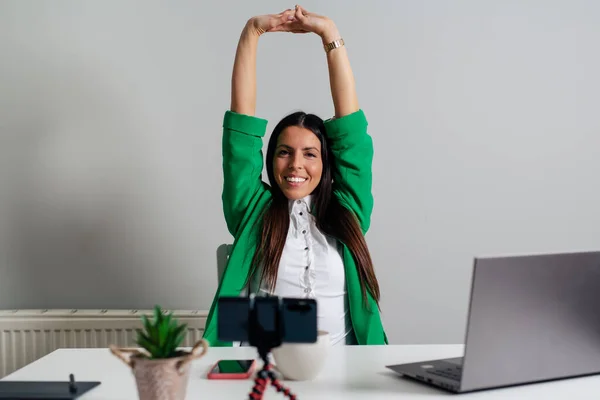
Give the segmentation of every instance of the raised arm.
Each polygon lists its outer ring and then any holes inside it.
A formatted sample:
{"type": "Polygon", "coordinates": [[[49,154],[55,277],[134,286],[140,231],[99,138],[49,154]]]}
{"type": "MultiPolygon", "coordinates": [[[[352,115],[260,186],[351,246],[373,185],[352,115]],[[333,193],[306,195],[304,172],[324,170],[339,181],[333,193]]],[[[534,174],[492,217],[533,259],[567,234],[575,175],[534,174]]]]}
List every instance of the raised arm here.
{"type": "MultiPolygon", "coordinates": [[[[346,207],[353,211],[357,218],[362,229],[365,234],[369,227],[371,214],[373,206],[372,185],[372,170],[373,148],[372,138],[368,134],[366,117],[359,107],[353,74],[345,44],[326,51],[331,93],[335,111],[335,118],[325,121],[326,132],[336,163],[334,175],[334,193],[346,207]]],[[[343,39],[334,22],[329,18],[308,12],[302,6],[297,6],[295,28],[299,32],[306,31],[315,33],[320,36],[323,46],[343,39]]]]}
{"type": "Polygon", "coordinates": [[[255,114],[256,98],[256,56],[260,32],[254,28],[252,20],[250,20],[243,29],[238,42],[232,74],[231,91],[231,111],[252,116],[255,114]]]}
{"type": "MultiPolygon", "coordinates": [[[[335,116],[338,118],[352,113],[358,111],[359,107],[354,78],[347,52],[346,47],[342,46],[327,53],[327,61],[329,69],[330,87],[335,110],[335,116]]],[[[332,23],[332,28],[322,36],[324,45],[331,43],[341,38],[336,27],[332,23]]]]}
{"type": "Polygon", "coordinates": [[[263,167],[262,140],[266,131],[267,121],[254,116],[256,105],[256,56],[259,38],[263,33],[285,30],[286,24],[293,17],[294,11],[289,10],[282,13],[253,17],[245,24],[239,39],[232,73],[230,110],[225,113],[223,124],[222,152],[223,160],[223,175],[224,179],[222,197],[223,209],[229,232],[235,236],[246,213],[266,189],[261,179],[263,167]]]}
{"type": "MultiPolygon", "coordinates": [[[[339,118],[358,111],[359,107],[353,74],[345,45],[342,46],[326,52],[329,75],[330,87],[335,110],[335,117],[339,118]]],[[[335,23],[329,18],[308,12],[302,6],[297,6],[295,15],[298,22],[297,24],[298,28],[313,32],[320,36],[323,46],[327,45],[342,38],[335,23]]]]}
{"type": "Polygon", "coordinates": [[[242,32],[238,44],[234,64],[232,76],[231,99],[231,111],[242,114],[251,115],[255,115],[256,101],[256,57],[259,37],[266,32],[286,31],[286,24],[294,20],[294,16],[295,10],[290,9],[278,14],[273,14],[258,16],[252,18],[248,20],[242,32]]]}

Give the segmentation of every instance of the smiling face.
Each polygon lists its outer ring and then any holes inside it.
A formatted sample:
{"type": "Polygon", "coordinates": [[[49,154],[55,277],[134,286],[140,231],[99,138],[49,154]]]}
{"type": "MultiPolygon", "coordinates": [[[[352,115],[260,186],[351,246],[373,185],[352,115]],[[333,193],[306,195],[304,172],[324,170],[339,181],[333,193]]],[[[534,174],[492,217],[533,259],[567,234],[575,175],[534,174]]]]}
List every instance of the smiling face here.
{"type": "Polygon", "coordinates": [[[323,165],[321,155],[321,143],[317,136],[309,129],[296,126],[289,126],[282,131],[278,138],[273,159],[273,174],[276,182],[283,193],[287,198],[293,200],[300,199],[312,193],[320,182],[323,170],[323,165]]]}

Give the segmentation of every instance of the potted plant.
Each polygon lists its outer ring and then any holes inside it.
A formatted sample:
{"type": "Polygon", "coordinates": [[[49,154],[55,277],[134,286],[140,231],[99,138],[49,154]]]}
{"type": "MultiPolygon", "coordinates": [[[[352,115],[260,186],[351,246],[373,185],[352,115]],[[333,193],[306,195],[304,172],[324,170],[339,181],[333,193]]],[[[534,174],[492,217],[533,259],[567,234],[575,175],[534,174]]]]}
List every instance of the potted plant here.
{"type": "Polygon", "coordinates": [[[202,357],[206,353],[208,346],[206,340],[202,339],[189,352],[178,349],[187,334],[187,324],[181,324],[174,318],[172,313],[164,314],[159,306],[154,307],[154,320],[150,321],[146,315],[142,315],[143,329],[138,331],[136,342],[142,349],[117,348],[111,344],[110,348],[111,352],[131,368],[136,381],[137,390],[140,400],[184,400],[188,383],[190,362],[194,359],[202,357]]]}

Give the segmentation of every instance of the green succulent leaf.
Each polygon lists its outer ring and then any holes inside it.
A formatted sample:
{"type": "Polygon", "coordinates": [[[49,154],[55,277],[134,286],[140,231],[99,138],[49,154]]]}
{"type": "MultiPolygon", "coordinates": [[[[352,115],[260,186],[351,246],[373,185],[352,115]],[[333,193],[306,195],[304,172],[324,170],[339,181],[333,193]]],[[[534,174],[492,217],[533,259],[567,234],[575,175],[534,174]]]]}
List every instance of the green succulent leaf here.
{"type": "Polygon", "coordinates": [[[143,325],[143,329],[138,331],[137,340],[137,344],[143,348],[155,359],[172,357],[176,355],[177,348],[181,346],[187,332],[187,324],[181,324],[174,318],[173,313],[163,313],[157,304],[153,311],[154,320],[151,322],[147,316],[143,315],[141,317],[143,325]]]}
{"type": "Polygon", "coordinates": [[[141,317],[144,327],[146,330],[147,331],[151,330],[151,324],[149,320],[146,315],[142,315],[142,317],[141,317]]]}
{"type": "Polygon", "coordinates": [[[160,323],[162,320],[162,314],[163,316],[161,309],[157,304],[154,308],[154,320],[156,325],[160,324],[160,323]]]}
{"type": "Polygon", "coordinates": [[[138,339],[138,344],[149,352],[152,358],[160,358],[160,348],[149,339],[146,335],[143,334],[142,333],[138,339]]]}

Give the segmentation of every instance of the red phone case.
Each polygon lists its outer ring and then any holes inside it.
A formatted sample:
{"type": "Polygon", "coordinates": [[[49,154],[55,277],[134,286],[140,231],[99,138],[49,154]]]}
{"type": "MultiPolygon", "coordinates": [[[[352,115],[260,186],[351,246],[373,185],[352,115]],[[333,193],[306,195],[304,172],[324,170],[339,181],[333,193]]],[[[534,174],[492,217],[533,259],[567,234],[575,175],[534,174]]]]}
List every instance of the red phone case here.
{"type": "Polygon", "coordinates": [[[221,360],[218,360],[210,369],[207,375],[207,379],[247,379],[251,376],[254,371],[256,364],[256,360],[253,361],[250,367],[247,372],[243,373],[211,373],[216,367],[221,360]]]}

